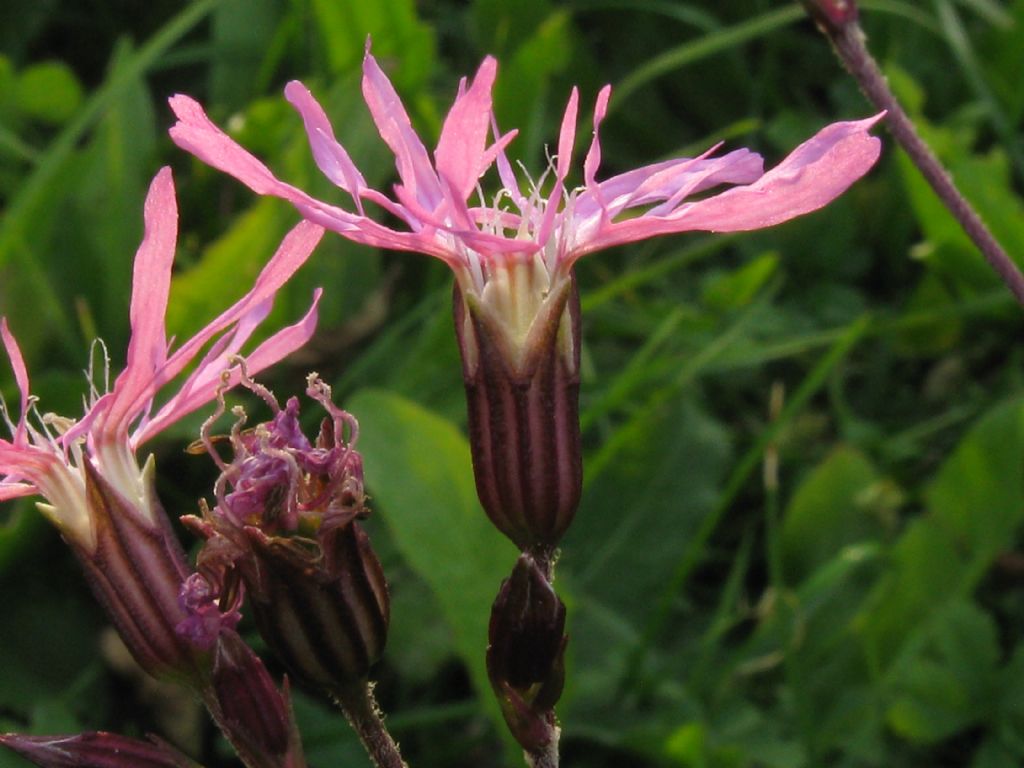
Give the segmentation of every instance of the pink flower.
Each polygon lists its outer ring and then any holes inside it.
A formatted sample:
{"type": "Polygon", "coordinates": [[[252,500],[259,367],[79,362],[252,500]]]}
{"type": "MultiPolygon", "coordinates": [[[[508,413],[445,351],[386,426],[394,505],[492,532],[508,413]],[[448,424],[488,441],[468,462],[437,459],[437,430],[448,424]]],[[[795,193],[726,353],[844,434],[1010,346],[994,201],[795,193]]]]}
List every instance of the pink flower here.
{"type": "MultiPolygon", "coordinates": [[[[288,234],[247,295],[171,353],[164,322],[177,234],[177,208],[170,168],[163,168],[153,180],[145,204],[145,236],[135,258],[130,314],[131,334],[125,366],[108,393],[93,393],[84,416],[77,421],[52,414],[38,415],[23,357],[5,318],[0,318],[0,334],[22,397],[16,423],[4,408],[0,409],[11,430],[12,440],[0,439],[0,501],[37,493],[47,500],[38,506],[73,545],[88,553],[97,544],[97,500],[90,490],[98,486],[138,517],[136,523],[149,528],[164,524],[151,487],[152,460],[140,468],[135,454],[142,444],[181,418],[216,398],[223,376],[230,376],[227,385],[237,382],[238,374],[224,374],[232,357],[236,355],[271,308],[276,292],[309,256],[322,234],[322,228],[304,221],[288,234]],[[182,372],[208,343],[212,342],[196,367],[170,397],[155,405],[155,396],[182,372]]],[[[315,328],[319,291],[306,315],[297,324],[281,329],[246,356],[249,371],[256,371],[275,363],[306,342],[315,328]]]]}
{"type": "Polygon", "coordinates": [[[354,211],[323,202],[282,181],[210,121],[199,104],[183,94],[169,100],[178,120],[169,133],[177,144],[213,166],[234,176],[258,193],[275,195],[292,202],[304,217],[357,242],[384,248],[421,252],[439,258],[452,268],[464,297],[480,299],[523,342],[545,296],[567,278],[575,260],[594,251],[663,234],[700,230],[726,232],[761,229],[824,207],[870,169],[880,154],[880,141],[866,132],[881,117],[831,124],[795,150],[783,162],[765,174],[761,157],[743,148],[712,158],[716,146],[698,158],[669,160],[597,181],[601,152],[598,131],[608,105],[610,86],[600,90],[594,110],[592,141],[584,159],[582,188],[566,188],[577,127],[578,92],[573,90],[564,114],[555,158],[541,178],[521,186],[504,151],[516,132],[498,133],[490,97],[498,62],[486,57],[471,84],[463,79],[432,156],[417,136],[395,90],[368,50],[364,60],[363,94],[381,136],[395,154],[400,183],[394,187],[394,199],[366,186],[363,176],[335,136],[323,109],[300,82],[290,82],[284,92],[303,118],[315,160],[323,173],[351,197],[354,211]],[[502,185],[490,202],[471,203],[483,175],[495,165],[502,185]],[[371,202],[408,224],[407,232],[382,225],[366,215],[364,203],[371,202]],[[519,266],[530,272],[528,290],[509,274],[519,266]],[[723,184],[738,185],[695,201],[692,196],[723,184]],[[553,172],[549,191],[540,189],[553,172]]]}
{"type": "Polygon", "coordinates": [[[578,93],[573,89],[563,116],[556,153],[543,174],[522,184],[505,152],[516,131],[501,134],[496,125],[491,94],[498,63],[486,57],[471,83],[463,79],[432,155],[417,136],[394,88],[368,50],[364,59],[363,95],[380,134],[395,155],[399,180],[392,198],[370,187],[342,145],[337,142],[323,109],[300,82],[290,82],[284,92],[303,119],[315,161],[323,173],[350,197],[354,211],[324,202],[276,178],[269,169],[212,123],[197,102],[180,94],[169,101],[179,121],[170,129],[174,142],[211,165],[234,176],[258,193],[278,196],[292,203],[305,218],[369,246],[426,253],[445,262],[456,274],[455,319],[467,392],[469,430],[478,494],[493,523],[523,549],[546,561],[571,521],[579,500],[582,474],[578,412],[579,318],[572,271],[577,259],[595,251],[660,235],[696,230],[731,232],[765,228],[823,207],[870,169],[880,154],[880,142],[867,131],[882,116],[829,125],[766,173],[760,156],[742,148],[714,158],[715,147],[699,157],[660,162],[597,181],[601,157],[599,131],[612,91],[606,86],[597,96],[593,118],[593,135],[583,162],[583,186],[566,187],[577,129],[578,93]],[[366,215],[367,202],[406,224],[406,230],[385,226],[366,215]],[[481,189],[481,178],[494,166],[502,186],[488,201],[481,189]],[[707,192],[722,185],[734,185],[713,195],[707,192]]]}

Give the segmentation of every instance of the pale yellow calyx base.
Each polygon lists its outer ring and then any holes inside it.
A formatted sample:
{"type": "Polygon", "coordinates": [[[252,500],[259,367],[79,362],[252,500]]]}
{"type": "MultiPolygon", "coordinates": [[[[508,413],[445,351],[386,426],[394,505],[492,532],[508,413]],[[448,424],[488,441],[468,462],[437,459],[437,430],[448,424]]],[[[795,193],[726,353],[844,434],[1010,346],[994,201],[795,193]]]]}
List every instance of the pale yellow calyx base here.
{"type": "MultiPolygon", "coordinates": [[[[467,310],[464,317],[463,339],[475,339],[474,321],[481,324],[513,372],[526,374],[533,369],[539,356],[544,354],[548,345],[554,343],[569,368],[574,367],[572,323],[567,307],[572,285],[572,275],[558,272],[550,275],[539,253],[519,259],[510,259],[488,266],[483,290],[477,291],[460,283],[467,310]]],[[[475,344],[469,344],[462,352],[468,368],[473,371],[477,364],[475,344]]]]}

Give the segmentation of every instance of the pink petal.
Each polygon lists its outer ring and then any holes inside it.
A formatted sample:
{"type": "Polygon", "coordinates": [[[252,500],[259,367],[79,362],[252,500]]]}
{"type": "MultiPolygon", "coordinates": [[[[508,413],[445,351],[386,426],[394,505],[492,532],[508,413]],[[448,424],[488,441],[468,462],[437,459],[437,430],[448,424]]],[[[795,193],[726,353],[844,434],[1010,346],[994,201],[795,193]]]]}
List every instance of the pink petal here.
{"type": "MultiPolygon", "coordinates": [[[[500,180],[504,189],[508,191],[516,205],[522,210],[525,203],[524,197],[521,192],[510,162],[504,150],[507,144],[496,140],[495,145],[497,166],[500,180]]],[[[493,136],[498,137],[500,133],[495,116],[492,111],[491,118],[491,125],[493,136]]]]}
{"type": "Polygon", "coordinates": [[[464,202],[469,197],[486,165],[482,162],[489,130],[492,105],[491,93],[497,70],[497,61],[489,55],[481,64],[471,86],[456,99],[444,122],[438,144],[434,154],[438,174],[447,180],[464,202]]]}
{"type": "Polygon", "coordinates": [[[307,260],[323,235],[323,228],[303,220],[287,234],[273,256],[263,268],[249,293],[192,337],[170,356],[157,378],[152,392],[179,374],[211,339],[232,326],[240,323],[256,309],[263,309],[264,316],[277,292],[307,260]]]}
{"type": "Polygon", "coordinates": [[[823,207],[841,194],[875,164],[881,152],[881,141],[866,132],[882,115],[859,121],[836,123],[827,127],[799,147],[781,163],[752,184],[731,189],[706,200],[694,203],[675,218],[687,228],[719,232],[745,231],[772,226],[823,207]]]}
{"type": "MultiPolygon", "coordinates": [[[[866,120],[832,124],[800,146],[778,166],[748,185],[733,188],[703,200],[679,205],[665,216],[649,213],[625,221],[609,223],[596,229],[571,255],[571,260],[600,249],[665,234],[699,230],[721,232],[754,230],[774,225],[822,207],[837,197],[872,167],[880,154],[880,141],[866,132],[879,119],[880,115],[866,120]]],[[[716,167],[716,163],[736,155],[740,174],[754,155],[744,155],[743,150],[721,158],[704,161],[699,178],[686,180],[692,193],[728,180],[729,166],[716,167]]],[[[632,193],[629,205],[635,205],[663,193],[666,188],[664,184],[655,184],[653,189],[647,189],[641,181],[632,193]]]]}
{"type": "Polygon", "coordinates": [[[29,380],[24,360],[16,340],[9,329],[6,317],[0,317],[0,336],[14,372],[15,380],[20,392],[20,413],[14,436],[14,445],[20,445],[24,442],[26,429],[25,422],[29,401],[29,380]]]}
{"type": "Polygon", "coordinates": [[[0,475],[5,478],[0,487],[10,488],[2,493],[12,494],[2,498],[13,498],[37,492],[39,486],[45,482],[46,477],[58,471],[65,466],[63,462],[56,454],[29,444],[19,445],[0,439],[0,475]],[[37,489],[33,491],[24,491],[24,486],[30,486],[37,489]]]}
{"type": "Polygon", "coordinates": [[[360,193],[366,186],[365,180],[342,145],[335,138],[333,129],[323,109],[304,85],[298,81],[292,81],[285,87],[285,95],[302,117],[315,161],[323,174],[335,184],[352,195],[357,205],[360,204],[360,193]]]}
{"type": "Polygon", "coordinates": [[[323,293],[322,289],[316,289],[310,308],[302,319],[295,324],[281,329],[261,344],[246,357],[249,373],[253,375],[275,364],[307,343],[316,329],[318,305],[323,293]]]}
{"type": "Polygon", "coordinates": [[[601,160],[601,154],[599,138],[599,127],[606,114],[611,91],[611,87],[607,85],[602,88],[598,94],[594,109],[592,141],[584,162],[584,179],[586,188],[591,188],[595,186],[595,176],[601,160]]]}
{"type": "Polygon", "coordinates": [[[380,134],[395,155],[397,169],[402,182],[425,208],[433,210],[441,203],[442,192],[428,153],[416,133],[396,91],[368,49],[364,57],[362,88],[365,100],[380,134]]]}
{"type": "Polygon", "coordinates": [[[21,483],[12,483],[0,482],[0,502],[22,497],[36,494],[37,490],[34,485],[21,483]]]}
{"type": "Polygon", "coordinates": [[[398,232],[377,223],[365,216],[353,214],[315,199],[298,189],[275,178],[268,168],[211,122],[199,104],[187,96],[179,95],[170,98],[170,104],[179,120],[169,131],[176,144],[213,167],[233,176],[258,194],[274,195],[292,203],[303,217],[358,243],[389,249],[421,252],[449,261],[450,254],[428,238],[423,238],[414,233],[398,232]]]}
{"type": "Polygon", "coordinates": [[[547,243],[557,213],[561,205],[561,200],[564,190],[564,181],[568,174],[571,163],[573,146],[575,137],[579,98],[578,89],[574,87],[571,92],[563,117],[560,130],[556,167],[556,179],[549,196],[543,218],[534,238],[540,243],[547,243]]]}
{"type": "Polygon", "coordinates": [[[707,158],[714,148],[699,157],[675,159],[644,166],[613,177],[587,190],[577,198],[575,209],[577,216],[585,217],[593,215],[600,207],[604,207],[608,216],[613,217],[630,208],[661,202],[676,196],[679,190],[685,188],[691,195],[721,183],[751,183],[763,175],[763,162],[760,156],[746,149],[735,150],[719,158],[707,158]]]}
{"type": "MultiPolygon", "coordinates": [[[[249,293],[205,327],[157,366],[150,368],[147,376],[123,391],[119,388],[128,371],[120,376],[113,392],[99,399],[87,415],[64,435],[65,442],[72,440],[113,419],[124,426],[148,410],[155,394],[183,371],[205,345],[221,333],[228,332],[228,337],[220,341],[231,350],[228,354],[235,354],[269,310],[276,293],[307,259],[322,237],[323,228],[304,220],[288,233],[274,255],[260,273],[249,293]]],[[[159,411],[161,430],[211,399],[213,392],[206,399],[188,398],[180,393],[159,411]],[[179,411],[172,407],[172,403],[189,403],[188,409],[179,411]]],[[[132,441],[136,446],[141,442],[139,435],[153,436],[159,429],[154,429],[152,421],[142,421],[132,441]]],[[[187,390],[198,377],[195,371],[182,387],[187,390]]],[[[219,363],[218,373],[228,366],[219,363]]]]}
{"type": "Polygon", "coordinates": [[[132,295],[130,311],[131,334],[125,368],[116,380],[111,398],[106,403],[101,428],[113,432],[127,429],[128,423],[139,414],[138,402],[148,400],[154,391],[154,372],[164,364],[167,348],[165,317],[177,236],[178,213],[171,170],[165,166],[153,179],[144,206],[145,233],[134,262],[132,295]]]}

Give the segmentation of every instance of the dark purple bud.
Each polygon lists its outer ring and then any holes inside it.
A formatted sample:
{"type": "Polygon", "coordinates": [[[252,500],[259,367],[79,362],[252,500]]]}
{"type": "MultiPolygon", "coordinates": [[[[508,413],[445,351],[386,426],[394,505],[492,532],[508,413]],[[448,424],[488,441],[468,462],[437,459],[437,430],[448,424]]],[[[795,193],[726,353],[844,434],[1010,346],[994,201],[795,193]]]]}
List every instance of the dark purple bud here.
{"type": "Polygon", "coordinates": [[[221,728],[244,760],[253,755],[261,756],[256,765],[273,766],[286,766],[290,764],[290,756],[300,750],[287,695],[280,692],[260,659],[234,631],[223,630],[216,647],[210,686],[207,693],[207,704],[221,728]]]}
{"type": "Polygon", "coordinates": [[[522,554],[510,577],[503,582],[491,612],[487,658],[488,674],[510,730],[522,746],[532,754],[540,753],[557,735],[553,708],[561,694],[564,682],[565,607],[539,566],[529,554],[522,554]]]}
{"type": "Polygon", "coordinates": [[[0,743],[42,768],[199,768],[198,764],[176,751],[173,747],[159,740],[143,741],[105,732],[86,732],[81,734],[53,736],[30,736],[15,734],[0,734],[0,743]]]}
{"type": "Polygon", "coordinates": [[[802,0],[804,6],[808,13],[829,33],[835,33],[841,30],[846,26],[857,21],[859,15],[859,11],[856,0],[802,0]]]}
{"type": "Polygon", "coordinates": [[[453,303],[455,325],[461,353],[468,408],[468,427],[477,493],[491,521],[523,551],[534,549],[553,550],[574,518],[582,487],[582,460],[578,411],[580,334],[578,293],[573,277],[548,292],[527,329],[510,328],[504,315],[498,315],[476,296],[464,294],[456,284],[453,303]]]}

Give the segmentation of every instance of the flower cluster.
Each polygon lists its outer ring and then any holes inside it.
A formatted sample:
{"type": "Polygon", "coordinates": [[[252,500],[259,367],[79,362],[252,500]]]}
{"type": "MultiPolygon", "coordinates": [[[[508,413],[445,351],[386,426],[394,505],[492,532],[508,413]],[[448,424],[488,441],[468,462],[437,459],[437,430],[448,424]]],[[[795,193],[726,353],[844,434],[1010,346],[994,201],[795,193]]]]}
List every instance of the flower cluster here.
{"type": "Polygon", "coordinates": [[[170,103],[179,120],[170,130],[175,143],[259,192],[290,201],[303,216],[354,241],[383,248],[420,252],[442,260],[453,270],[456,282],[455,315],[469,402],[469,429],[479,496],[492,522],[521,548],[553,548],[573,517],[581,486],[577,409],[579,328],[572,271],[577,259],[598,250],[663,234],[700,230],[727,232],[766,228],[825,206],[870,168],[878,158],[881,143],[867,131],[880,117],[829,125],[766,173],[759,155],[742,148],[716,157],[717,146],[698,157],[663,161],[598,181],[601,160],[600,125],[607,112],[611,89],[601,89],[594,107],[592,137],[583,162],[583,186],[567,186],[577,129],[579,95],[573,89],[562,119],[556,154],[541,179],[521,184],[505,151],[517,132],[500,132],[491,104],[498,63],[487,56],[471,82],[463,78],[432,155],[418,137],[394,87],[367,48],[363,64],[363,95],[381,136],[394,153],[399,179],[392,198],[370,187],[334,133],[323,109],[301,82],[290,82],[284,92],[303,120],[315,161],[323,173],[351,198],[354,211],[321,201],[284,182],[209,120],[199,104],[185,95],[174,96],[170,103]],[[470,202],[490,168],[496,168],[501,187],[489,201],[470,202]],[[386,226],[368,216],[364,205],[371,203],[407,225],[407,231],[386,226]],[[722,185],[736,185],[714,195],[707,192],[722,185]]]}
{"type": "MultiPolygon", "coordinates": [[[[317,166],[352,200],[348,208],[324,202],[283,181],[210,121],[198,103],[181,94],[170,101],[178,120],[170,132],[175,143],[261,193],[291,201],[305,219],[288,235],[244,298],[171,353],[164,324],[176,237],[177,208],[169,169],[157,174],[145,203],[146,234],[135,261],[127,361],[109,393],[95,391],[79,421],[38,413],[20,348],[2,317],[0,335],[22,397],[16,414],[0,402],[12,438],[0,440],[0,501],[36,493],[47,499],[40,507],[71,544],[94,591],[140,664],[154,675],[181,678],[200,693],[247,766],[287,768],[304,764],[288,700],[235,630],[243,608],[250,610],[262,635],[296,680],[331,694],[341,704],[378,765],[404,766],[396,745],[386,734],[368,684],[369,669],[383,651],[390,617],[389,595],[382,568],[359,521],[368,516],[356,419],[333,404],[330,388],[312,373],[305,393],[326,411],[313,440],[302,430],[298,398],[281,403],[252,377],[308,340],[315,325],[318,291],[306,316],[240,357],[240,351],[269,311],[275,294],[310,255],[325,228],[368,246],[427,254],[448,264],[455,276],[453,310],[467,396],[469,433],[478,496],[492,523],[523,552],[492,607],[486,669],[510,729],[536,765],[549,765],[560,735],[554,710],[564,684],[565,607],[553,588],[555,553],[581,499],[582,467],[578,410],[581,327],[574,264],[595,251],[656,236],[691,231],[735,232],[769,227],[825,206],[873,166],[881,143],[867,132],[880,117],[828,125],[766,173],[761,156],[744,149],[663,161],[598,180],[602,156],[600,132],[612,92],[607,86],[597,94],[580,186],[570,185],[580,97],[573,88],[562,118],[556,151],[538,179],[516,173],[506,151],[517,132],[499,130],[491,99],[498,63],[487,56],[471,81],[463,78],[432,153],[417,135],[396,91],[368,47],[363,62],[363,96],[381,136],[394,154],[399,178],[392,195],[370,188],[307,87],[289,82],[284,94],[301,116],[317,166]],[[202,515],[182,518],[205,542],[192,572],[155,496],[152,458],[140,466],[136,453],[144,443],[174,422],[215,399],[219,405],[192,451],[210,454],[220,470],[212,507],[202,502],[202,515]],[[240,406],[228,435],[213,436],[213,424],[227,411],[223,392],[238,383],[264,400],[273,416],[251,427],[240,406]],[[494,169],[499,185],[490,199],[482,192],[482,178],[494,169]],[[366,213],[370,204],[405,227],[382,224],[366,213]],[[157,404],[160,391],[183,378],[171,396],[157,404]]],[[[123,765],[184,766],[188,761],[164,746],[97,733],[65,738],[0,737],[8,745],[45,765],[123,765]]],[[[821,0],[827,19],[853,11],[853,3],[821,0]]]]}
{"type": "MultiPolygon", "coordinates": [[[[302,222],[286,237],[247,295],[171,353],[164,324],[177,236],[177,207],[170,169],[164,168],[153,181],[145,204],[145,236],[135,259],[130,315],[131,333],[125,366],[109,392],[93,395],[84,415],[78,420],[46,414],[34,421],[30,417],[36,410],[23,357],[5,319],[0,319],[0,334],[22,395],[17,422],[8,421],[13,439],[0,441],[0,500],[38,494],[48,501],[40,508],[70,541],[88,549],[96,545],[95,517],[87,496],[88,472],[93,472],[129,503],[132,512],[150,524],[159,518],[150,491],[152,463],[139,468],[135,453],[146,442],[188,414],[213,400],[228,360],[236,356],[271,309],[274,296],[309,256],[323,234],[319,226],[302,222]],[[205,350],[197,366],[159,407],[154,398],[205,350]]],[[[308,313],[299,323],[277,332],[246,355],[253,372],[271,366],[306,342],[315,328],[318,292],[308,313]]]]}
{"type": "MultiPolygon", "coordinates": [[[[233,632],[233,620],[217,616],[212,636],[195,632],[191,607],[202,601],[184,553],[155,494],[152,456],[140,468],[136,452],[148,440],[188,414],[212,401],[223,388],[236,384],[240,375],[226,370],[270,311],[277,292],[308,258],[322,236],[322,228],[303,221],[288,234],[245,296],[172,352],[164,325],[177,237],[177,206],[170,169],[164,168],[153,180],[144,206],[145,236],[135,258],[130,313],[131,334],[125,365],[109,392],[93,391],[84,416],[76,420],[38,412],[22,353],[5,319],[0,319],[0,335],[22,397],[16,421],[2,408],[12,439],[0,439],[0,500],[38,494],[47,500],[38,506],[58,528],[76,556],[95,595],[135,659],[149,674],[182,682],[198,693],[246,765],[279,768],[301,764],[301,747],[292,724],[287,694],[279,692],[259,657],[233,632]],[[183,375],[184,379],[161,405],[155,404],[158,394],[183,375]],[[186,368],[198,357],[200,362],[185,376],[186,368]]],[[[132,755],[145,765],[179,764],[177,757],[109,735],[85,736],[37,742],[10,736],[5,743],[46,765],[124,765],[132,755]]],[[[255,346],[246,356],[253,371],[275,364],[310,339],[316,325],[319,290],[304,318],[255,346]]]]}

